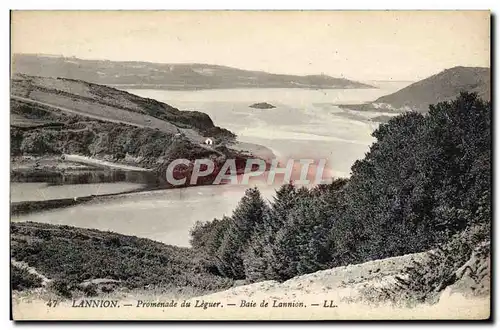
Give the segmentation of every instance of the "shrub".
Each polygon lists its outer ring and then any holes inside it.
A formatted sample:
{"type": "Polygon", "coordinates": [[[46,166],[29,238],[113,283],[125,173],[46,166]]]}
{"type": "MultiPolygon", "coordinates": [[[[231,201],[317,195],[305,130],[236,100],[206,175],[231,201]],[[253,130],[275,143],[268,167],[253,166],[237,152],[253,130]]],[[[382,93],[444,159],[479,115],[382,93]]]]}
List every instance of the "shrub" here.
{"type": "Polygon", "coordinates": [[[112,291],[114,287],[141,288],[147,285],[163,287],[167,285],[180,288],[192,288],[201,293],[231,287],[232,281],[217,275],[206,260],[206,255],[195,250],[167,245],[146,239],[95,230],[28,222],[28,223],[11,223],[11,256],[17,260],[25,262],[53,280],[54,290],[63,296],[81,287],[82,282],[101,278],[121,281],[108,287],[112,291]],[[50,239],[44,232],[51,232],[50,239]]]}
{"type": "Polygon", "coordinates": [[[95,284],[94,283],[90,283],[83,288],[83,293],[84,291],[85,296],[89,297],[93,297],[98,295],[98,286],[95,284]]]}
{"type": "MultiPolygon", "coordinates": [[[[291,277],[321,269],[428,250],[441,244],[472,226],[481,224],[489,228],[491,217],[491,104],[483,101],[475,94],[461,93],[457,99],[431,106],[428,115],[410,112],[393,118],[373,132],[373,136],[377,139],[364,158],[352,165],[352,174],[349,180],[336,180],[331,184],[308,189],[285,185],[279,189],[269,208],[261,208],[247,193],[229,220],[227,229],[215,258],[220,261],[222,274],[238,279],[256,280],[271,279],[285,280],[291,277]]],[[[194,231],[197,241],[217,234],[217,223],[208,223],[194,231]],[[202,236],[197,231],[205,231],[202,236]]]]}
{"type": "Polygon", "coordinates": [[[56,279],[51,282],[50,287],[52,289],[59,295],[65,298],[71,298],[72,294],[70,288],[69,282],[65,280],[61,279],[56,279]]]}
{"type": "Polygon", "coordinates": [[[19,267],[11,264],[11,281],[12,289],[20,291],[33,288],[42,287],[42,279],[34,274],[30,273],[26,268],[19,267]]]}
{"type": "Polygon", "coordinates": [[[32,131],[23,135],[23,139],[20,146],[20,151],[24,154],[39,155],[55,153],[58,153],[55,147],[54,148],[55,138],[53,132],[46,130],[40,130],[32,131]]]}
{"type": "MultiPolygon", "coordinates": [[[[357,161],[352,168],[352,175],[345,192],[345,212],[335,227],[336,235],[341,250],[350,255],[351,261],[359,262],[425,250],[461,231],[471,223],[480,206],[484,207],[486,216],[488,206],[481,199],[488,200],[490,177],[490,150],[491,146],[490,125],[491,104],[481,100],[474,94],[462,93],[456,100],[431,106],[427,117],[413,112],[393,118],[386,124],[382,124],[373,134],[377,139],[363,160],[357,161]]],[[[482,221],[488,221],[485,216],[482,221]]]]}

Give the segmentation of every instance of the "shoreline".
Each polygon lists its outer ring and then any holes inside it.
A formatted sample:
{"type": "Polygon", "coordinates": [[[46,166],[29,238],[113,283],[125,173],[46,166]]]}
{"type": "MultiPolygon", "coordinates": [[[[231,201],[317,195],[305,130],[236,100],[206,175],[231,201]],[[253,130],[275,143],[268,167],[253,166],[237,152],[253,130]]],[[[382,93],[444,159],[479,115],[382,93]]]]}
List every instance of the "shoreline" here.
{"type": "Polygon", "coordinates": [[[159,190],[159,188],[138,188],[138,189],[130,191],[97,195],[92,195],[70,198],[52,199],[36,201],[28,201],[10,202],[10,216],[16,216],[23,215],[55,209],[59,209],[74,206],[95,200],[101,199],[112,198],[112,197],[141,192],[159,190]]]}
{"type": "MultiPolygon", "coordinates": [[[[94,201],[100,201],[111,200],[115,198],[133,196],[139,194],[164,190],[183,189],[205,186],[210,186],[214,184],[210,183],[200,183],[202,184],[179,186],[170,186],[166,187],[162,186],[148,186],[134,189],[129,191],[119,192],[97,195],[90,195],[78,197],[29,201],[10,202],[10,216],[17,216],[69,207],[78,205],[94,201]]],[[[216,186],[225,185],[228,183],[221,183],[216,186]]]]}
{"type": "Polygon", "coordinates": [[[190,92],[188,91],[221,90],[248,89],[294,89],[317,90],[325,89],[326,90],[345,90],[368,89],[381,89],[378,87],[369,85],[363,86],[344,86],[322,85],[309,85],[291,84],[287,86],[279,85],[274,86],[250,85],[236,85],[218,86],[196,85],[192,85],[188,86],[184,85],[162,84],[114,84],[101,84],[103,85],[122,90],[132,90],[134,89],[139,90],[143,89],[169,91],[183,91],[190,92]]]}
{"type": "Polygon", "coordinates": [[[116,163],[111,162],[90,157],[72,154],[63,154],[64,160],[70,162],[81,164],[89,165],[93,165],[99,168],[101,167],[131,171],[151,172],[154,170],[141,167],[116,163]]]}
{"type": "MultiPolygon", "coordinates": [[[[60,155],[24,156],[11,158],[10,165],[10,183],[37,182],[51,183],[43,177],[56,177],[87,172],[114,171],[137,172],[147,174],[153,174],[155,170],[142,167],[118,163],[76,154],[64,154],[60,155]],[[25,175],[39,177],[40,180],[29,181],[17,180],[12,181],[12,178],[25,175]]],[[[69,207],[93,201],[102,200],[139,193],[211,185],[212,181],[203,181],[192,185],[172,186],[149,182],[144,182],[144,187],[133,189],[126,191],[103,194],[40,200],[10,201],[10,216],[17,216],[69,207]]],[[[268,166],[276,156],[272,150],[262,145],[238,141],[234,141],[227,148],[245,158],[254,157],[264,160],[268,166]]]]}

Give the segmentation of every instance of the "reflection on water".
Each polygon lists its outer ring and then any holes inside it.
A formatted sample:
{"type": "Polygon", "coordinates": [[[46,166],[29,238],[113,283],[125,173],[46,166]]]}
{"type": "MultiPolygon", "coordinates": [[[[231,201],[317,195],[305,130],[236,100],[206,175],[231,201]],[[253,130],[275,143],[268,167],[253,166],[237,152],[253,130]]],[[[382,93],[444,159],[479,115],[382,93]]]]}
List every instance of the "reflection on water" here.
{"type": "Polygon", "coordinates": [[[34,171],[16,172],[11,175],[11,182],[44,182],[53,185],[81,184],[123,182],[139,183],[154,187],[161,184],[161,178],[157,175],[151,172],[137,171],[111,170],[74,171],[70,172],[56,172],[38,171],[34,171]]]}
{"type": "Polygon", "coordinates": [[[11,177],[11,202],[30,201],[34,201],[80,197],[94,195],[102,195],[135,191],[140,190],[154,189],[166,186],[166,180],[160,176],[150,172],[129,171],[117,170],[95,170],[91,171],[75,171],[62,173],[58,172],[35,171],[15,172],[11,177]]]}
{"type": "Polygon", "coordinates": [[[11,185],[10,195],[12,203],[31,201],[38,201],[59,199],[76,198],[94,195],[102,195],[135,191],[143,188],[144,184],[130,183],[126,182],[104,183],[77,184],[57,185],[51,185],[39,182],[13,182],[11,185]]]}

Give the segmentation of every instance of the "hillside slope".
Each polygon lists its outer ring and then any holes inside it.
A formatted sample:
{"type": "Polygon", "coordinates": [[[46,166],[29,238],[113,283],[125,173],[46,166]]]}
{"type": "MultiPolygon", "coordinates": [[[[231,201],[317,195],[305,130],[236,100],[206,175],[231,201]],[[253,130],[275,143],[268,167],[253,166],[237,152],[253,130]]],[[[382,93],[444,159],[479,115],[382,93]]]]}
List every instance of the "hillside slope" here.
{"type": "Polygon", "coordinates": [[[115,318],[126,317],[129,310],[115,309],[99,316],[88,310],[74,311],[69,295],[76,299],[92,296],[107,299],[117,299],[123,304],[154,303],[176,301],[179,306],[160,309],[134,309],[134,316],[149,319],[316,319],[486,319],[490,314],[490,241],[479,244],[459,267],[446,269],[453,277],[434,278],[428,285],[422,285],[412,271],[417,267],[424,269],[435,268],[433,261],[434,251],[410,254],[329,269],[296,277],[285,282],[267,281],[227,288],[238,284],[210,273],[211,268],[191,249],[179,248],[144,239],[95,230],[32,223],[12,224],[11,231],[13,238],[12,257],[16,260],[13,264],[27,269],[46,283],[33,283],[30,287],[14,291],[13,302],[15,312],[24,317],[37,312],[47,299],[60,299],[61,289],[53,284],[64,278],[72,293],[63,290],[68,296],[60,303],[59,310],[46,311],[45,317],[60,317],[63,310],[64,318],[95,317],[115,318]],[[51,262],[51,260],[79,260],[78,264],[51,262]],[[185,300],[191,302],[191,308],[180,308],[180,303],[185,300]],[[103,266],[101,261],[104,257],[114,262],[103,266]],[[88,289],[89,283],[94,283],[92,292],[88,289]],[[269,305],[260,306],[263,301],[269,305]]]}
{"type": "Polygon", "coordinates": [[[443,101],[447,101],[457,98],[461,91],[472,92],[476,92],[483,99],[489,101],[491,96],[491,86],[490,69],[481,67],[467,67],[457,66],[443,71],[439,73],[410,85],[394,93],[379,98],[372,102],[361,105],[347,105],[342,107],[358,110],[371,110],[392,112],[396,112],[412,110],[419,112],[427,112],[430,104],[436,104],[443,101]]]}
{"type": "Polygon", "coordinates": [[[149,168],[155,168],[171,160],[178,158],[194,159],[209,157],[220,160],[245,153],[245,157],[252,154],[253,149],[272,158],[272,152],[261,146],[237,143],[235,135],[228,130],[215,126],[207,114],[197,111],[183,111],[152,99],[147,99],[116,89],[79,80],[30,76],[21,74],[12,76],[11,83],[11,155],[76,154],[127,163],[131,165],[149,168]],[[213,137],[217,143],[212,149],[203,144],[205,137],[213,137]]]}
{"type": "Polygon", "coordinates": [[[194,137],[198,136],[194,131],[210,130],[215,127],[209,116],[204,113],[196,111],[181,111],[168,105],[152,99],[147,99],[116,89],[79,80],[32,76],[21,74],[14,76],[11,81],[11,94],[13,99],[25,103],[35,103],[42,106],[48,106],[60,110],[92,118],[123,123],[140,127],[147,127],[167,133],[176,133],[181,131],[194,137]]]}
{"type": "Polygon", "coordinates": [[[427,111],[429,105],[456,98],[461,91],[476,92],[482,98],[488,101],[490,100],[490,69],[477,67],[455,67],[443,71],[426,79],[417,82],[397,92],[377,99],[372,103],[382,103],[389,104],[395,108],[402,108],[407,107],[422,112],[427,111]]]}
{"type": "Polygon", "coordinates": [[[14,54],[12,60],[12,72],[39,76],[78,79],[105,85],[119,85],[130,88],[164,89],[181,90],[225,88],[319,88],[334,89],[357,88],[376,88],[366,84],[341,78],[336,78],[325,75],[310,75],[302,76],[266,73],[268,72],[242,70],[224,66],[204,64],[168,64],[144,62],[123,62],[100,60],[88,60],[72,58],[26,54],[14,54]]]}
{"type": "MultiPolygon", "coordinates": [[[[199,295],[230,287],[233,281],[213,274],[208,263],[203,260],[203,255],[192,249],[169,245],[148,239],[118,234],[112,232],[66,226],[51,225],[34,222],[12,222],[10,228],[11,236],[11,258],[14,265],[30,267],[30,273],[35,273],[44,278],[44,283],[36,283],[33,287],[45,286],[53,281],[67,284],[66,290],[53,289],[59,294],[66,297],[69,292],[82,292],[88,282],[102,282],[106,278],[109,285],[101,292],[110,292],[119,288],[135,289],[160,287],[169,292],[180,292],[199,295]],[[109,282],[113,282],[110,288],[109,282]]],[[[102,285],[95,290],[103,289],[102,285]]]]}

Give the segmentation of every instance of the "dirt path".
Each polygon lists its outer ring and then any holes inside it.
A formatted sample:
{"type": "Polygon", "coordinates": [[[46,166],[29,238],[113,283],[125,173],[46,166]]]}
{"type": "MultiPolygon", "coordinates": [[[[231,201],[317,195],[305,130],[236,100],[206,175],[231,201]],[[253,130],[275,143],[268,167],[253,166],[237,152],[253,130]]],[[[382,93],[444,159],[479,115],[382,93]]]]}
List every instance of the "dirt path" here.
{"type": "Polygon", "coordinates": [[[140,167],[110,162],[89,157],[85,156],[77,155],[64,154],[65,160],[72,162],[93,165],[103,167],[115,168],[118,169],[135,171],[149,172],[153,170],[140,167]]]}
{"type": "Polygon", "coordinates": [[[125,114],[132,116],[140,116],[141,120],[140,121],[145,120],[145,123],[141,123],[137,120],[129,120],[110,118],[109,116],[99,115],[85,111],[70,108],[62,106],[29,98],[14,95],[10,95],[12,99],[20,101],[48,107],[68,113],[104,121],[129,125],[142,128],[157,128],[165,132],[172,134],[179,132],[183,132],[186,137],[197,143],[202,143],[205,139],[192,129],[188,129],[180,128],[166,121],[141,113],[135,113],[125,110],[114,108],[115,112],[119,110],[125,117],[125,114]]]}
{"type": "Polygon", "coordinates": [[[420,304],[412,307],[391,305],[382,300],[377,304],[367,302],[361,299],[365,288],[392,288],[397,276],[404,276],[403,269],[415,260],[426,259],[427,252],[409,255],[372,261],[366,263],[335,268],[297,277],[282,283],[268,281],[235,287],[225,291],[186,299],[173,295],[145,290],[141,292],[115,292],[99,298],[115,300],[122,306],[131,306],[126,308],[107,309],[103,312],[97,310],[72,308],[70,300],[62,301],[57,309],[46,309],[42,299],[26,300],[16,296],[13,301],[14,318],[22,319],[38,318],[51,319],[97,319],[198,320],[355,320],[450,319],[487,319],[490,314],[490,302],[488,296],[466,297],[460,293],[444,296],[435,304],[420,304]],[[157,308],[143,308],[148,303],[169,303],[177,302],[176,306],[157,308]],[[191,304],[189,308],[180,306],[183,301],[191,304]]]}
{"type": "Polygon", "coordinates": [[[52,104],[31,99],[19,96],[11,95],[11,98],[19,101],[31,103],[44,106],[49,107],[65,112],[90,118],[111,122],[125,124],[129,125],[143,128],[149,126],[143,125],[133,122],[121,120],[117,120],[102,116],[95,115],[72,109],[52,104]]]}
{"type": "Polygon", "coordinates": [[[46,286],[52,281],[44,275],[40,273],[34,268],[29,266],[24,262],[20,262],[13,259],[11,259],[11,264],[14,266],[16,266],[22,269],[26,269],[29,273],[34,275],[36,276],[42,280],[42,285],[45,286],[46,286]]]}

